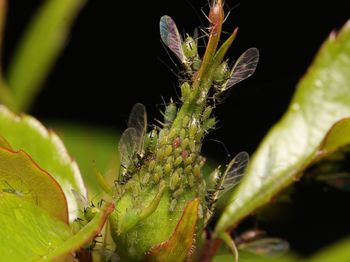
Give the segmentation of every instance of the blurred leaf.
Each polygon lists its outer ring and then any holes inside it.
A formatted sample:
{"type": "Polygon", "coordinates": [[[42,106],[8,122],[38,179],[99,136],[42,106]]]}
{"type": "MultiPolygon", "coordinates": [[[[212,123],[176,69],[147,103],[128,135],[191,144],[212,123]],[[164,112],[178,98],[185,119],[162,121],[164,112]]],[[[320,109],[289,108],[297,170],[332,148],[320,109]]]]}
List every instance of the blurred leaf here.
{"type": "Polygon", "coordinates": [[[60,261],[67,256],[71,256],[72,252],[92,240],[100,231],[108,215],[113,210],[113,205],[107,205],[105,209],[96,215],[91,222],[75,235],[72,235],[69,226],[53,217],[48,213],[33,203],[28,201],[24,201],[20,196],[4,192],[0,192],[0,220],[1,224],[0,237],[2,240],[0,247],[1,258],[9,261],[60,261]]]}
{"type": "Polygon", "coordinates": [[[59,183],[63,190],[68,202],[69,214],[70,221],[72,221],[78,212],[78,204],[71,190],[74,189],[86,197],[86,190],[77,164],[71,159],[59,137],[54,133],[44,128],[41,123],[32,117],[27,115],[17,116],[12,113],[5,107],[0,105],[0,135],[4,137],[12,147],[15,150],[23,150],[29,154],[37,164],[51,175],[59,183]]]}
{"type": "Polygon", "coordinates": [[[10,64],[7,79],[19,111],[26,111],[30,106],[43,81],[44,81],[61,51],[64,48],[69,29],[82,6],[87,1],[83,0],[46,0],[31,21],[25,33],[16,50],[13,58],[10,64]]]}
{"type": "Polygon", "coordinates": [[[1,64],[3,55],[2,54],[3,39],[3,35],[5,24],[7,8],[7,1],[5,0],[0,0],[0,103],[2,103],[14,110],[15,109],[15,105],[13,99],[12,94],[5,82],[3,75],[2,65],[1,64]]]}
{"type": "Polygon", "coordinates": [[[95,176],[93,168],[93,162],[95,162],[97,169],[101,172],[111,185],[112,185],[117,176],[119,168],[119,163],[118,150],[117,148],[119,136],[118,132],[111,130],[94,127],[86,125],[69,123],[55,122],[50,122],[50,125],[57,131],[71,155],[77,162],[81,171],[85,183],[89,191],[90,196],[100,193],[101,189],[95,176]]]}
{"type": "Polygon", "coordinates": [[[152,247],[149,253],[149,261],[186,261],[187,258],[191,256],[190,252],[195,238],[195,231],[198,215],[199,199],[195,199],[188,203],[184,210],[181,218],[173,234],[170,239],[156,246],[152,247]]]}
{"type": "Polygon", "coordinates": [[[68,212],[67,201],[61,188],[57,182],[47,173],[38,166],[25,152],[21,151],[16,152],[0,147],[0,183],[1,191],[14,194],[21,198],[23,200],[29,201],[37,205],[45,210],[54,217],[68,224],[68,212]]]}
{"type": "Polygon", "coordinates": [[[328,262],[332,261],[341,262],[346,262],[350,261],[350,238],[347,238],[337,243],[325,248],[314,255],[310,258],[305,261],[309,262],[328,262]]]}
{"type": "Polygon", "coordinates": [[[282,118],[270,131],[254,155],[241,184],[233,194],[216,227],[216,232],[226,230],[236,225],[239,221],[259,207],[267,203],[278,193],[297,179],[304,169],[317,155],[318,148],[329,130],[336,122],[350,115],[350,21],[343,28],[338,35],[332,33],[320,50],[315,60],[297,87],[296,91],[288,110],[282,118]]]}

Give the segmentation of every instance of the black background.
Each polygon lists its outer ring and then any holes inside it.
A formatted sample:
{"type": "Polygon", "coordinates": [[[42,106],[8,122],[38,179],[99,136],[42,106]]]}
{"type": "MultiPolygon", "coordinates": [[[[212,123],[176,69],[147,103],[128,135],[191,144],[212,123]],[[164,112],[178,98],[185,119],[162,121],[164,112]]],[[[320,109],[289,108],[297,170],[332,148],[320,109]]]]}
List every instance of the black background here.
{"type": "MultiPolygon", "coordinates": [[[[208,25],[205,17],[201,14],[200,9],[207,11],[208,7],[205,1],[178,0],[174,1],[126,1],[90,0],[82,11],[73,28],[65,50],[46,82],[43,91],[38,97],[31,113],[40,119],[63,119],[73,121],[80,121],[102,126],[123,129],[129,112],[134,103],[143,102],[148,109],[149,119],[160,118],[159,109],[162,109],[162,95],[167,102],[171,96],[177,100],[178,80],[169,69],[178,70],[171,61],[160,41],[158,25],[160,17],[164,14],[172,16],[178,25],[180,32],[192,32],[195,27],[208,25]],[[163,60],[166,66],[159,59],[163,60]]],[[[333,29],[339,29],[350,17],[350,1],[243,1],[226,1],[226,10],[234,7],[224,26],[224,30],[229,32],[236,26],[240,27],[238,37],[230,51],[229,57],[236,58],[246,49],[252,46],[258,47],[261,54],[260,62],[255,75],[237,86],[230,94],[225,103],[219,106],[216,112],[220,127],[211,134],[210,138],[221,140],[232,155],[244,149],[251,154],[273,123],[277,121],[286,109],[293,93],[297,82],[306,70],[318,48],[333,29]]],[[[349,233],[349,216],[345,214],[344,209],[348,202],[343,203],[348,195],[343,195],[333,192],[324,193],[320,188],[303,184],[298,186],[294,204],[280,216],[281,221],[270,221],[267,227],[289,240],[293,247],[304,253],[310,252],[349,233]]],[[[9,4],[8,22],[5,34],[4,59],[5,69],[20,35],[33,12],[42,1],[11,0],[9,4]]],[[[209,154],[213,154],[219,159],[226,159],[227,154],[221,144],[211,142],[203,149],[209,154]]]]}

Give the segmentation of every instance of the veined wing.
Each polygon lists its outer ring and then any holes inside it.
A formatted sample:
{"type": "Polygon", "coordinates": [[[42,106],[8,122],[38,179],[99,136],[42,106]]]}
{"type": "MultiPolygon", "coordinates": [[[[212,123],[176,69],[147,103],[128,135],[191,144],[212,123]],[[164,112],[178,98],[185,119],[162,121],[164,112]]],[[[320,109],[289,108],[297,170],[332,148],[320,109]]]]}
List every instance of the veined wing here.
{"type": "Polygon", "coordinates": [[[217,196],[218,199],[225,193],[231,189],[236,185],[237,185],[244,173],[249,161],[249,157],[248,153],[244,152],[240,152],[233,158],[227,167],[227,168],[221,179],[221,182],[219,188],[220,189],[217,196]]]}
{"type": "Polygon", "coordinates": [[[121,167],[127,168],[130,164],[131,163],[135,153],[137,149],[139,139],[136,132],[135,128],[127,128],[123,133],[120,138],[118,147],[120,156],[121,167]]]}
{"type": "Polygon", "coordinates": [[[129,116],[128,123],[128,128],[131,128],[135,129],[136,134],[134,138],[136,146],[136,152],[141,154],[143,150],[143,139],[147,129],[147,115],[146,110],[144,105],[140,103],[136,103],[133,107],[129,116]]]}
{"type": "Polygon", "coordinates": [[[88,199],[80,193],[73,189],[71,190],[74,196],[78,203],[79,207],[83,210],[89,206],[89,204],[88,199]]]}
{"type": "Polygon", "coordinates": [[[238,248],[243,250],[263,257],[270,258],[278,257],[289,250],[289,243],[286,241],[282,239],[278,238],[272,238],[266,237],[268,238],[262,238],[243,243],[238,246],[238,248]]]}
{"type": "Polygon", "coordinates": [[[183,40],[174,21],[170,16],[165,15],[161,17],[160,22],[160,34],[161,38],[164,43],[178,58],[182,63],[186,63],[186,59],[185,56],[183,52],[182,45],[183,40]]]}
{"type": "Polygon", "coordinates": [[[244,52],[238,59],[233,67],[231,71],[230,77],[227,81],[220,89],[221,93],[240,82],[248,78],[255,72],[259,59],[259,52],[257,48],[250,48],[244,52]]]}

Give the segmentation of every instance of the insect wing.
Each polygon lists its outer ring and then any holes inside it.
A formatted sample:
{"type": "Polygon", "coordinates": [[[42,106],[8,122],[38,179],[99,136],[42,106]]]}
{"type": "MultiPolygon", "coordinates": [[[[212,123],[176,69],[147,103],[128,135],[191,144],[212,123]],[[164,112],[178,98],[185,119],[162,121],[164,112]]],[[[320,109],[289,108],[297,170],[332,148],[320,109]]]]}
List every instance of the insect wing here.
{"type": "Polygon", "coordinates": [[[231,87],[244,80],[248,78],[255,72],[259,59],[259,52],[257,48],[251,48],[247,50],[238,58],[238,59],[232,69],[230,78],[227,81],[221,88],[221,92],[225,91],[231,87]]]}
{"type": "Polygon", "coordinates": [[[160,35],[162,40],[165,44],[178,58],[182,63],[186,63],[186,59],[185,56],[183,52],[182,45],[183,40],[174,21],[170,16],[165,15],[161,17],[160,22],[160,35]]]}
{"type": "Polygon", "coordinates": [[[120,156],[121,167],[127,168],[132,160],[133,157],[137,149],[139,139],[136,132],[135,128],[127,128],[123,133],[120,138],[118,147],[120,156]]]}
{"type": "Polygon", "coordinates": [[[289,250],[289,243],[286,241],[282,239],[278,238],[260,238],[262,239],[253,240],[242,244],[238,246],[239,249],[267,258],[274,258],[282,255],[289,250]]]}
{"type": "Polygon", "coordinates": [[[249,157],[248,153],[244,152],[241,152],[235,156],[231,161],[227,167],[227,168],[222,178],[221,187],[221,189],[218,194],[218,198],[219,198],[225,193],[231,189],[236,185],[238,184],[244,173],[249,161],[249,157]]]}
{"type": "Polygon", "coordinates": [[[87,198],[80,193],[73,189],[71,190],[81,209],[83,210],[89,206],[89,202],[88,202],[87,198]]]}
{"type": "Polygon", "coordinates": [[[140,103],[136,103],[133,107],[129,116],[128,123],[128,127],[131,128],[135,129],[136,133],[135,137],[134,138],[136,146],[136,150],[138,153],[142,153],[142,150],[143,140],[147,127],[147,115],[146,110],[144,105],[140,103]]]}

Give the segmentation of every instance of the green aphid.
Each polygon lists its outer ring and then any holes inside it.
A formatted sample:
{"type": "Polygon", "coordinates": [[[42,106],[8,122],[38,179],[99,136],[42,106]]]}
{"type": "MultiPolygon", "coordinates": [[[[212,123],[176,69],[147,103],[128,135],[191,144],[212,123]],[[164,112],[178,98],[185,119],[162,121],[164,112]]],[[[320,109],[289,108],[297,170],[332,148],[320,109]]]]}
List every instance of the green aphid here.
{"type": "Polygon", "coordinates": [[[182,122],[182,126],[183,128],[187,128],[190,120],[189,115],[188,117],[187,115],[183,117],[182,122]]]}
{"type": "Polygon", "coordinates": [[[207,132],[215,127],[216,123],[216,119],[214,118],[210,118],[206,120],[202,125],[202,129],[206,132],[207,132]]]}
{"type": "Polygon", "coordinates": [[[158,135],[156,129],[154,129],[145,135],[144,140],[144,148],[145,152],[154,152],[157,144],[157,137],[158,135]]]}
{"type": "Polygon", "coordinates": [[[228,63],[225,61],[221,63],[216,69],[213,76],[214,81],[218,84],[222,84],[230,78],[230,74],[231,72],[228,63]]]}
{"type": "Polygon", "coordinates": [[[167,138],[169,131],[167,128],[163,128],[162,131],[161,129],[158,135],[158,140],[160,145],[166,145],[168,142],[168,138],[167,138]]]}
{"type": "Polygon", "coordinates": [[[192,166],[190,165],[186,166],[186,168],[184,170],[184,172],[186,175],[191,174],[192,170],[192,166]]]}
{"type": "Polygon", "coordinates": [[[94,218],[96,214],[100,212],[100,209],[102,205],[102,199],[99,203],[97,207],[95,206],[93,202],[89,203],[89,202],[85,196],[78,192],[73,189],[72,188],[72,192],[78,203],[83,212],[84,218],[87,222],[89,222],[94,218]]]}
{"type": "Polygon", "coordinates": [[[199,68],[201,64],[201,60],[198,55],[198,51],[197,42],[191,37],[189,36],[188,35],[182,45],[182,49],[184,54],[188,61],[190,61],[191,66],[192,70],[197,71],[199,68]]]}
{"type": "Polygon", "coordinates": [[[155,183],[158,183],[163,176],[163,168],[160,166],[156,166],[154,172],[153,179],[155,183]]]}
{"type": "Polygon", "coordinates": [[[198,54],[197,44],[196,41],[190,36],[188,34],[185,40],[182,44],[182,49],[184,54],[187,59],[194,59],[198,54]]]}
{"type": "Polygon", "coordinates": [[[190,141],[189,138],[184,138],[186,139],[183,139],[181,143],[181,147],[183,150],[187,149],[188,146],[190,141]]]}
{"type": "Polygon", "coordinates": [[[196,135],[196,134],[198,131],[198,123],[197,119],[193,118],[190,124],[189,129],[189,137],[190,139],[194,139],[196,135]]]}
{"type": "Polygon", "coordinates": [[[202,122],[205,122],[211,115],[213,109],[212,106],[207,106],[204,110],[202,114],[202,119],[201,117],[202,122]]]}
{"type": "Polygon", "coordinates": [[[182,148],[179,147],[174,150],[174,155],[175,157],[182,156],[182,150],[183,152],[182,148]]]}
{"type": "Polygon", "coordinates": [[[181,179],[180,176],[180,172],[176,171],[171,175],[169,183],[169,185],[170,190],[175,190],[179,185],[181,179]]]}
{"type": "Polygon", "coordinates": [[[151,160],[148,165],[148,171],[151,172],[153,171],[156,165],[156,161],[155,160],[151,160]]]}
{"type": "Polygon", "coordinates": [[[172,154],[173,149],[172,145],[167,145],[163,150],[163,152],[164,158],[170,156],[171,152],[172,154]]]}
{"type": "Polygon", "coordinates": [[[147,173],[144,174],[142,179],[142,183],[143,185],[147,185],[149,183],[151,176],[151,174],[147,172],[147,173]]]}
{"type": "Polygon", "coordinates": [[[166,106],[164,114],[164,127],[165,127],[169,128],[172,124],[176,117],[177,113],[177,109],[176,104],[171,101],[169,104],[169,105],[166,106]]]}
{"type": "Polygon", "coordinates": [[[177,128],[172,128],[169,133],[168,138],[170,139],[174,139],[177,135],[179,131],[177,128]]]}
{"type": "Polygon", "coordinates": [[[187,157],[184,161],[185,165],[189,165],[193,163],[195,161],[196,155],[197,154],[192,153],[188,156],[187,157]]]}
{"type": "Polygon", "coordinates": [[[189,83],[188,82],[184,82],[180,87],[181,90],[182,102],[186,101],[189,97],[191,92],[191,87],[189,83]]]}
{"type": "Polygon", "coordinates": [[[193,168],[193,173],[196,177],[200,177],[201,173],[201,166],[198,164],[196,164],[193,168]]]}
{"type": "Polygon", "coordinates": [[[191,152],[196,152],[196,141],[193,139],[189,141],[189,147],[191,152]]]}
{"type": "Polygon", "coordinates": [[[166,174],[170,174],[172,172],[173,168],[173,167],[170,163],[166,163],[168,164],[165,164],[164,169],[164,171],[166,174]]]}
{"type": "Polygon", "coordinates": [[[187,133],[185,128],[181,128],[180,130],[180,134],[178,135],[180,135],[180,139],[183,140],[186,138],[186,133],[187,133]]]}
{"type": "Polygon", "coordinates": [[[172,200],[169,207],[169,211],[172,212],[174,211],[177,203],[177,199],[173,198],[175,199],[172,199],[172,200]]]}
{"type": "Polygon", "coordinates": [[[174,162],[174,166],[179,166],[183,161],[183,160],[182,156],[178,156],[175,160],[174,162]]]}
{"type": "Polygon", "coordinates": [[[194,175],[190,175],[186,178],[188,178],[188,185],[192,188],[194,185],[195,179],[194,175]]]}
{"type": "Polygon", "coordinates": [[[184,191],[183,187],[178,188],[175,192],[174,190],[173,197],[176,198],[177,198],[181,196],[184,192],[184,191]]]}

